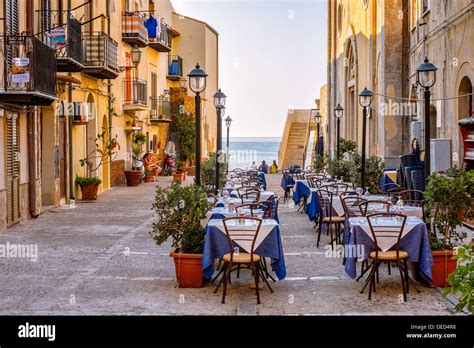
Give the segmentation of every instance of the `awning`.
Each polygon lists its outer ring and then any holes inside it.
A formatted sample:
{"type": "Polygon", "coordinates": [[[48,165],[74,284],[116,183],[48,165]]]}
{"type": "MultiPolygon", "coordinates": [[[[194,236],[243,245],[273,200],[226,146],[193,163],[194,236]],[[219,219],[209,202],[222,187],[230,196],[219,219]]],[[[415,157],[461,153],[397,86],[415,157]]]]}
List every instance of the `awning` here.
{"type": "Polygon", "coordinates": [[[81,83],[82,82],[78,79],[72,76],[64,75],[57,75],[57,81],[60,82],[76,84],[80,85],[81,83]]]}

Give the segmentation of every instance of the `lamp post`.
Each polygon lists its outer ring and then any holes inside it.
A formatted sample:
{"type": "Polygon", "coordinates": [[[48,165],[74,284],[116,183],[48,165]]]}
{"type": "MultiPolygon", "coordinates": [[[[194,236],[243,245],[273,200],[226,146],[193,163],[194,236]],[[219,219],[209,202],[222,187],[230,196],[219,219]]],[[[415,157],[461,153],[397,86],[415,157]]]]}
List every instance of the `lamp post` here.
{"type": "Polygon", "coordinates": [[[201,185],[201,118],[201,99],[200,94],[205,90],[206,86],[206,80],[208,75],[200,67],[198,63],[195,68],[188,75],[190,88],[195,94],[195,139],[195,181],[196,185],[201,185]]]}
{"type": "Polygon", "coordinates": [[[336,155],[338,160],[340,156],[340,119],[342,118],[344,109],[343,110],[342,106],[338,103],[334,110],[336,119],[336,135],[337,147],[337,151],[336,155]]]}
{"type": "Polygon", "coordinates": [[[226,142],[227,140],[226,153],[226,154],[227,172],[228,173],[229,154],[229,132],[232,121],[233,120],[229,117],[231,116],[227,116],[225,120],[225,122],[227,129],[227,137],[226,142]]]}
{"type": "Polygon", "coordinates": [[[313,118],[314,118],[317,130],[317,134],[315,148],[315,160],[317,157],[317,145],[319,141],[320,133],[320,129],[321,115],[319,109],[311,109],[310,113],[313,118]]]}
{"type": "Polygon", "coordinates": [[[417,82],[420,86],[424,88],[424,163],[425,181],[427,182],[428,178],[430,174],[430,164],[431,166],[430,157],[430,116],[429,114],[430,110],[430,88],[435,84],[436,80],[436,71],[438,70],[436,66],[429,62],[428,58],[425,57],[424,61],[417,69],[417,82]]]}
{"type": "Polygon", "coordinates": [[[362,136],[362,146],[361,169],[361,188],[365,187],[366,180],[365,176],[366,162],[366,133],[367,115],[367,111],[371,104],[373,99],[373,93],[365,88],[359,95],[359,103],[363,108],[363,113],[362,136]]]}
{"type": "Polygon", "coordinates": [[[220,89],[213,95],[214,101],[214,106],[216,107],[217,117],[217,135],[216,140],[217,138],[216,151],[216,161],[215,174],[216,172],[215,183],[216,193],[218,193],[220,182],[220,157],[222,150],[222,117],[224,116],[225,110],[226,96],[220,89]]]}
{"type": "Polygon", "coordinates": [[[130,58],[134,66],[133,74],[133,78],[131,82],[132,91],[133,97],[133,102],[137,101],[138,93],[137,76],[138,76],[137,72],[137,68],[140,63],[142,54],[141,50],[139,49],[137,45],[134,45],[130,53],[130,58]]]}

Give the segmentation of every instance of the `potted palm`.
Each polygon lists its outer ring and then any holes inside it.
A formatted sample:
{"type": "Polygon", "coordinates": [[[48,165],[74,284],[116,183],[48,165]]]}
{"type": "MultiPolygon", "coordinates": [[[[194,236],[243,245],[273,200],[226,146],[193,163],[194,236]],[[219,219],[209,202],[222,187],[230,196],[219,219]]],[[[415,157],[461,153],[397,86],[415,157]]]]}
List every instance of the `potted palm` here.
{"type": "Polygon", "coordinates": [[[177,169],[176,170],[173,175],[173,182],[182,181],[184,181],[186,178],[186,172],[184,167],[184,163],[180,161],[177,161],[176,164],[177,169]]]}
{"type": "Polygon", "coordinates": [[[134,135],[133,140],[131,147],[132,161],[132,166],[131,170],[125,170],[125,174],[126,178],[127,186],[134,187],[139,185],[141,181],[142,173],[139,164],[140,160],[140,156],[142,152],[142,147],[146,140],[146,136],[142,133],[138,133],[134,135]]]}
{"type": "Polygon", "coordinates": [[[166,188],[157,187],[153,209],[157,213],[158,221],[153,224],[152,237],[159,246],[169,239],[172,239],[172,250],[170,255],[174,260],[177,280],[180,287],[187,288],[197,288],[202,287],[203,282],[202,263],[202,254],[204,246],[204,241],[205,233],[200,221],[205,219],[207,211],[212,207],[208,200],[205,192],[199,185],[182,186],[181,182],[177,182],[166,188]]]}
{"type": "Polygon", "coordinates": [[[117,156],[117,150],[121,148],[117,141],[117,136],[113,138],[106,137],[106,131],[98,134],[95,140],[96,148],[92,151],[84,158],[79,160],[81,167],[85,167],[85,176],[76,175],[76,184],[80,186],[81,192],[82,200],[87,201],[93,201],[97,200],[97,195],[99,187],[102,181],[96,174],[98,169],[103,165],[107,164],[117,156]]]}
{"type": "Polygon", "coordinates": [[[448,285],[447,280],[448,277],[456,268],[457,261],[453,258],[455,247],[461,244],[466,237],[466,233],[460,228],[464,218],[469,218],[473,213],[472,197],[474,196],[474,171],[467,171],[461,167],[453,167],[444,174],[435,173],[430,176],[424,195],[425,199],[425,206],[427,213],[427,223],[431,224],[430,237],[433,259],[434,263],[432,268],[433,276],[432,286],[437,286],[444,287],[448,285]]]}

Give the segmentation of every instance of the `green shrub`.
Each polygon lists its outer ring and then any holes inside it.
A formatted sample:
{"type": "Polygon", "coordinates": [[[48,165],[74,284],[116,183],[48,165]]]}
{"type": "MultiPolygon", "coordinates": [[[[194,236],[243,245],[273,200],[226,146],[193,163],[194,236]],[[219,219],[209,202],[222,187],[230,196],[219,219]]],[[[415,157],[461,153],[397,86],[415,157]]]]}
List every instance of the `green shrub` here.
{"type": "Polygon", "coordinates": [[[206,192],[198,185],[182,186],[180,182],[176,182],[167,188],[157,187],[153,209],[157,213],[158,221],[153,224],[153,228],[151,236],[159,246],[171,238],[173,248],[179,248],[182,253],[190,253],[199,254],[203,253],[205,233],[200,221],[205,218],[208,210],[211,209],[211,204],[208,202],[206,192]]]}
{"type": "Polygon", "coordinates": [[[100,178],[96,177],[88,177],[76,176],[76,184],[80,186],[86,186],[90,184],[95,184],[99,185],[103,182],[102,181],[100,178]]]}
{"type": "MultiPolygon", "coordinates": [[[[201,182],[207,192],[215,192],[216,165],[216,153],[210,153],[208,159],[202,162],[201,167],[201,182]]],[[[223,154],[219,157],[220,179],[220,187],[222,188],[226,181],[226,168],[227,166],[225,160],[225,154],[223,154]]]]}
{"type": "Polygon", "coordinates": [[[329,159],[327,163],[327,168],[328,174],[332,176],[334,178],[338,178],[342,177],[344,181],[350,181],[351,177],[351,162],[346,160],[338,159],[334,158],[336,159],[329,159]]]}
{"type": "MultiPolygon", "coordinates": [[[[373,193],[378,192],[380,180],[383,176],[384,172],[384,164],[381,158],[374,155],[370,155],[372,156],[366,157],[365,169],[366,187],[369,187],[369,192],[373,193]]],[[[361,162],[362,156],[356,153],[353,153],[351,161],[350,170],[350,181],[355,187],[359,187],[361,183],[361,162]]],[[[363,189],[365,190],[365,186],[363,189]]]]}
{"type": "Polygon", "coordinates": [[[474,312],[474,253],[471,245],[465,244],[457,248],[456,256],[452,257],[458,261],[456,270],[448,276],[449,287],[445,289],[444,294],[446,296],[451,293],[454,295],[460,294],[456,308],[457,311],[461,311],[465,309],[472,315],[474,312]]]}

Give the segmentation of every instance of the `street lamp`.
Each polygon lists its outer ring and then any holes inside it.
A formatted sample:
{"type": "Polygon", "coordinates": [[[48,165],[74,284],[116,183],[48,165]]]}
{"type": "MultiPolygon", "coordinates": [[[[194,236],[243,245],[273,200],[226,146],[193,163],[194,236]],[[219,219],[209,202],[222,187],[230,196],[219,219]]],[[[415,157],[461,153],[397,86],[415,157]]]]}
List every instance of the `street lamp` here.
{"type": "Polygon", "coordinates": [[[317,145],[319,141],[320,133],[320,129],[321,115],[319,109],[311,109],[310,112],[311,117],[313,117],[314,118],[317,130],[316,144],[315,147],[315,159],[317,156],[317,145]]]}
{"type": "Polygon", "coordinates": [[[220,179],[219,181],[220,175],[220,160],[219,160],[222,150],[222,117],[224,116],[225,110],[226,96],[220,89],[213,95],[214,101],[214,106],[216,107],[217,117],[217,135],[216,140],[217,138],[216,151],[216,164],[215,171],[216,175],[215,180],[216,194],[219,189],[220,179]]]}
{"type": "Polygon", "coordinates": [[[366,162],[366,131],[367,115],[367,111],[371,104],[373,100],[373,93],[365,88],[359,95],[359,103],[363,108],[363,113],[362,136],[362,146],[361,169],[361,188],[365,188],[365,184],[366,180],[365,176],[366,162]]]}
{"type": "Polygon", "coordinates": [[[137,45],[134,45],[131,51],[130,57],[132,62],[135,66],[139,65],[141,60],[142,52],[138,47],[137,45]]]}
{"type": "Polygon", "coordinates": [[[189,85],[191,90],[196,94],[195,97],[195,142],[196,146],[195,153],[195,182],[197,185],[201,185],[201,120],[201,99],[200,94],[205,90],[206,86],[207,74],[200,67],[198,63],[195,68],[188,74],[189,80],[189,85]]]}
{"type": "Polygon", "coordinates": [[[227,152],[226,154],[227,172],[228,174],[229,158],[229,132],[231,124],[233,120],[229,117],[231,116],[227,116],[226,120],[225,118],[225,123],[227,128],[226,151],[227,152]]]}
{"type": "Polygon", "coordinates": [[[343,110],[342,106],[338,103],[334,110],[336,119],[336,130],[337,150],[337,159],[339,159],[340,155],[340,119],[342,118],[344,109],[343,110]]]}
{"type": "Polygon", "coordinates": [[[427,181],[430,174],[430,117],[429,113],[430,109],[430,88],[435,84],[436,80],[436,71],[438,70],[436,66],[429,62],[428,58],[426,56],[424,62],[418,67],[417,72],[417,82],[420,86],[424,88],[424,155],[424,162],[425,180],[427,181]]]}

